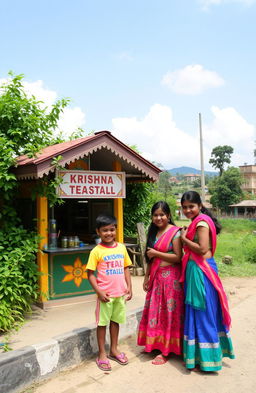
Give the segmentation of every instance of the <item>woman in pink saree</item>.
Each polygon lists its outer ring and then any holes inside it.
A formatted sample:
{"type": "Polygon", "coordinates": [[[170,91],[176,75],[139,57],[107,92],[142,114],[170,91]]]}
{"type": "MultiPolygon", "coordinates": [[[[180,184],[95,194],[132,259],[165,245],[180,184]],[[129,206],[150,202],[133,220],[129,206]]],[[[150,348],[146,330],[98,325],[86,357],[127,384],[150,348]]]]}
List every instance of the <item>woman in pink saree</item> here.
{"type": "Polygon", "coordinates": [[[147,293],[141,321],[139,327],[137,344],[145,347],[144,352],[150,352],[158,349],[161,353],[156,356],[152,363],[156,365],[164,364],[167,360],[170,353],[174,353],[178,355],[182,355],[183,327],[184,305],[184,298],[183,289],[180,283],[182,249],[180,235],[180,228],[174,225],[172,221],[169,205],[165,202],[161,201],[155,204],[152,208],[152,222],[149,228],[147,243],[146,257],[148,262],[147,269],[144,280],[143,288],[147,293]]]}
{"type": "Polygon", "coordinates": [[[182,273],[180,281],[185,283],[185,312],[184,335],[183,349],[185,366],[189,370],[213,371],[214,372],[221,370],[223,357],[235,358],[234,354],[232,342],[230,335],[231,318],[229,312],[227,297],[220,279],[218,275],[218,269],[214,258],[214,254],[216,247],[216,234],[220,233],[221,227],[217,219],[203,205],[199,194],[194,191],[188,191],[183,194],[181,201],[183,212],[187,218],[191,220],[190,225],[186,228],[182,229],[181,234],[185,253],[182,260],[182,273]]]}

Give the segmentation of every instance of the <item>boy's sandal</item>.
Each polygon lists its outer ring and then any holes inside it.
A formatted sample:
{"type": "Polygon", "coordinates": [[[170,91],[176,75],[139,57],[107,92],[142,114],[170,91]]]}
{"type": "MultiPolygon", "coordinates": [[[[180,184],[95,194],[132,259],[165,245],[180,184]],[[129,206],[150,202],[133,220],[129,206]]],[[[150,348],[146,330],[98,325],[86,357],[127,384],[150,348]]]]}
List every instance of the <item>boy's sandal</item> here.
{"type": "Polygon", "coordinates": [[[111,367],[110,363],[108,359],[104,360],[102,360],[98,358],[96,358],[96,363],[99,369],[103,371],[111,371],[111,367]]]}
{"type": "Polygon", "coordinates": [[[111,355],[108,355],[108,358],[119,363],[120,365],[124,365],[128,364],[128,360],[125,354],[126,353],[121,352],[121,353],[115,356],[111,355]]]}

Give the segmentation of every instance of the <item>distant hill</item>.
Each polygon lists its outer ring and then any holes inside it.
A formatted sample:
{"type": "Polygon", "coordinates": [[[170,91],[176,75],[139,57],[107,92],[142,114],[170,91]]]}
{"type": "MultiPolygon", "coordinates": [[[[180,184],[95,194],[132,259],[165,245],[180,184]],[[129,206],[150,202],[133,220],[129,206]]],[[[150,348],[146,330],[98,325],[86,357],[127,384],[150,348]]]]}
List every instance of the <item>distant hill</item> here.
{"type": "MultiPolygon", "coordinates": [[[[197,169],[191,167],[187,167],[183,166],[181,167],[175,168],[167,170],[167,171],[173,175],[179,174],[183,175],[190,174],[201,174],[201,171],[197,169]]],[[[217,176],[218,174],[218,172],[210,171],[205,171],[205,175],[206,174],[210,176],[217,176]]]]}

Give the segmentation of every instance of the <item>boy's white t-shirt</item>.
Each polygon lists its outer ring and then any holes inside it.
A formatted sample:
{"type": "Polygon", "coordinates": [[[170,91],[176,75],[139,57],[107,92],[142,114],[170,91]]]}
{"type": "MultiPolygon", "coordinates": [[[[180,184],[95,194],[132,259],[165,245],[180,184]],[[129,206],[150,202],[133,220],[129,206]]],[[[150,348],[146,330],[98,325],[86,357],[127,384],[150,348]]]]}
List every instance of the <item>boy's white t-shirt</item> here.
{"type": "Polygon", "coordinates": [[[90,253],[86,269],[94,271],[97,270],[97,284],[100,289],[104,290],[109,297],[118,297],[122,296],[126,293],[127,289],[127,285],[125,280],[124,269],[132,264],[126,248],[123,244],[119,243],[115,243],[115,246],[109,247],[100,243],[90,253]]]}

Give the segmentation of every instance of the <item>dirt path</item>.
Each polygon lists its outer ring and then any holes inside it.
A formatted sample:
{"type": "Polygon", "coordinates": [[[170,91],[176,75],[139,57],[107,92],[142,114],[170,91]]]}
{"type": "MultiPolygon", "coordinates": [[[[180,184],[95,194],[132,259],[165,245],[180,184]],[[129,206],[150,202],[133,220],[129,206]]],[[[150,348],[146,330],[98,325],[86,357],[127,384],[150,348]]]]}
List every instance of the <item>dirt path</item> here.
{"type": "Polygon", "coordinates": [[[112,373],[103,373],[96,367],[94,360],[86,362],[77,368],[62,373],[53,379],[35,387],[26,390],[27,393],[95,393],[101,391],[105,393],[137,393],[141,392],[154,393],[217,393],[239,393],[244,392],[251,393],[256,391],[256,376],[255,372],[256,354],[256,320],[255,316],[256,302],[256,278],[231,278],[222,280],[229,298],[233,323],[233,327],[231,332],[236,356],[236,360],[224,359],[223,368],[219,373],[186,372],[179,357],[172,357],[165,365],[155,366],[151,364],[153,356],[140,353],[141,349],[135,345],[135,337],[130,338],[120,346],[129,355],[130,361],[129,366],[121,366],[112,362],[112,373]]]}

